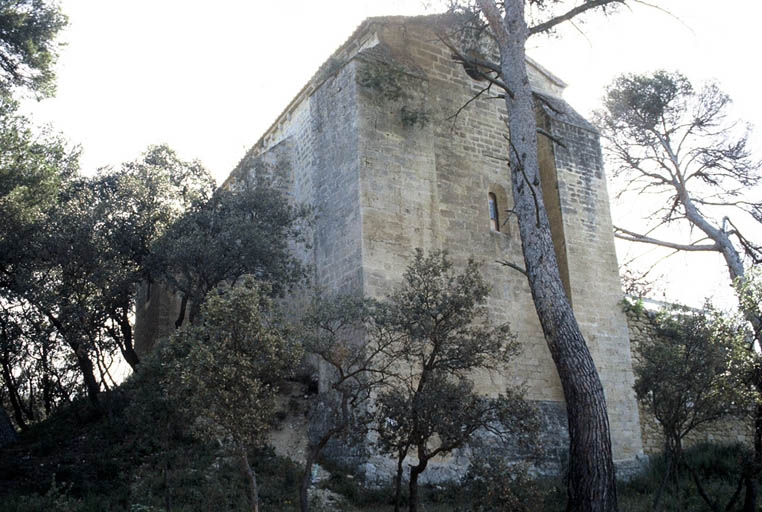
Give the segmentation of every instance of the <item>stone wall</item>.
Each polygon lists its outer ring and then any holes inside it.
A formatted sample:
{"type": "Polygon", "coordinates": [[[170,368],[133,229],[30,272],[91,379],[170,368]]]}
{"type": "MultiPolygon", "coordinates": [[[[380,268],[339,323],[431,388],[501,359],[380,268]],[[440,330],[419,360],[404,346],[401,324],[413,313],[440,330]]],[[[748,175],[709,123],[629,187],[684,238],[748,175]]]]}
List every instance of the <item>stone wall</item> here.
{"type": "MultiPolygon", "coordinates": [[[[685,447],[704,442],[731,443],[741,443],[751,446],[752,442],[751,422],[732,419],[711,423],[699,428],[687,436],[683,443],[685,447]]],[[[629,327],[632,351],[633,364],[637,365],[639,361],[638,348],[645,340],[653,339],[658,336],[654,320],[654,313],[646,310],[640,311],[631,308],[627,313],[627,319],[629,327]]],[[[661,433],[661,428],[655,418],[638,403],[640,413],[642,440],[644,452],[649,455],[661,452],[664,448],[664,439],[661,433]]]]}
{"type": "MultiPolygon", "coordinates": [[[[457,264],[472,256],[483,263],[483,273],[493,287],[488,306],[494,322],[508,321],[522,343],[523,353],[510,370],[498,375],[475,375],[477,388],[486,393],[496,393],[508,384],[525,384],[530,399],[562,403],[563,397],[558,377],[539,324],[525,277],[497,262],[506,259],[521,265],[523,259],[516,221],[505,213],[512,205],[507,158],[503,102],[479,97],[454,117],[455,113],[485,85],[469,78],[425,23],[386,23],[377,31],[378,45],[357,55],[365,69],[391,68],[399,70],[403,94],[393,100],[371,87],[359,88],[360,194],[362,224],[364,287],[366,295],[383,298],[400,279],[414,248],[446,249],[457,264]],[[495,192],[501,213],[508,219],[499,232],[490,229],[487,197],[495,192]],[[405,126],[398,115],[403,108],[422,109],[429,121],[424,125],[405,126]]],[[[540,110],[537,116],[565,147],[545,141],[540,156],[546,166],[543,185],[553,226],[556,248],[577,317],[600,372],[607,398],[615,458],[619,461],[633,460],[642,452],[638,412],[634,398],[627,325],[619,304],[620,288],[605,181],[597,132],[562,100],[546,94],[554,109],[540,110]]],[[[555,92],[547,77],[530,65],[529,70],[541,92],[555,92]]]]}
{"type": "MultiPolygon", "coordinates": [[[[523,257],[515,219],[508,213],[512,206],[510,176],[508,168],[504,102],[482,96],[468,103],[486,84],[472,80],[438,40],[431,17],[371,19],[365,22],[316,74],[242,160],[229,181],[241,173],[255,172],[258,162],[275,159],[288,161],[291,171],[287,181],[292,200],[313,206],[315,217],[308,244],[297,249],[306,263],[313,267],[316,285],[330,292],[360,292],[369,297],[384,298],[398,282],[415,249],[446,249],[457,266],[472,257],[483,264],[483,274],[492,286],[487,308],[494,323],[509,321],[524,350],[510,368],[498,374],[473,375],[478,391],[495,394],[512,384],[526,387],[529,399],[539,404],[547,421],[543,444],[560,461],[566,437],[563,393],[536,314],[525,276],[498,263],[501,259],[521,264],[523,257]],[[501,219],[499,231],[490,228],[488,194],[496,198],[501,219]]],[[[553,108],[538,106],[537,121],[563,145],[541,138],[539,150],[543,188],[565,287],[601,375],[609,408],[614,456],[619,463],[635,460],[642,452],[640,424],[632,387],[631,359],[626,321],[618,304],[620,291],[607,194],[597,132],[559,97],[564,84],[533,62],[527,62],[531,83],[553,108]]],[[[433,463],[429,474],[445,476],[462,469],[465,451],[433,463]]],[[[171,300],[155,318],[159,321],[171,317],[171,300]]]]}

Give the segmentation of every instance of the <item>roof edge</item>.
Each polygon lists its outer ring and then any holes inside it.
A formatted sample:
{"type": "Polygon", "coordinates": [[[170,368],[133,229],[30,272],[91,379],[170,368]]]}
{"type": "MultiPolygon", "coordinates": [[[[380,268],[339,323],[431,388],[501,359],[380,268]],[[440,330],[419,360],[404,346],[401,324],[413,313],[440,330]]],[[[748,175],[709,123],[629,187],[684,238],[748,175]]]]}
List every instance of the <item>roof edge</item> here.
{"type": "MultiPolygon", "coordinates": [[[[252,151],[263,148],[266,140],[290,114],[305,98],[310,96],[337,69],[330,69],[336,65],[337,60],[341,61],[343,56],[349,57],[341,63],[340,67],[351,59],[352,55],[345,55],[352,52],[352,46],[356,45],[359,51],[359,41],[377,25],[391,23],[406,23],[412,21],[420,21],[441,19],[448,16],[447,12],[427,15],[409,16],[400,15],[394,16],[379,16],[369,17],[362,21],[358,26],[348,37],[319,67],[313,75],[262,134],[230,173],[222,185],[227,183],[236,170],[252,151]]],[[[527,55],[525,61],[555,85],[561,88],[566,88],[568,84],[532,58],[527,55]]]]}

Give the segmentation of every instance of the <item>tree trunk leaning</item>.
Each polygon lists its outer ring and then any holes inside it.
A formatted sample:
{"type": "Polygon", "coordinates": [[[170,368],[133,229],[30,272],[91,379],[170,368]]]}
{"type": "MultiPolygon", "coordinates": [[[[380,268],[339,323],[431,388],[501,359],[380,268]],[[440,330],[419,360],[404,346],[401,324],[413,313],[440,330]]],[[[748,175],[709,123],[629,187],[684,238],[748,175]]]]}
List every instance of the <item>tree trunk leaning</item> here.
{"type": "Polygon", "coordinates": [[[526,71],[525,48],[528,30],[524,17],[524,0],[509,0],[505,2],[505,15],[502,20],[493,1],[478,0],[493,30],[500,50],[502,77],[512,94],[505,94],[510,141],[509,153],[514,209],[517,217],[529,286],[544,334],[560,378],[567,407],[570,449],[568,497],[567,511],[572,512],[611,512],[617,510],[615,475],[611,450],[609,425],[603,388],[590,353],[577,323],[563,287],[554,251],[548,219],[542,198],[537,153],[537,131],[533,97],[526,71]]]}

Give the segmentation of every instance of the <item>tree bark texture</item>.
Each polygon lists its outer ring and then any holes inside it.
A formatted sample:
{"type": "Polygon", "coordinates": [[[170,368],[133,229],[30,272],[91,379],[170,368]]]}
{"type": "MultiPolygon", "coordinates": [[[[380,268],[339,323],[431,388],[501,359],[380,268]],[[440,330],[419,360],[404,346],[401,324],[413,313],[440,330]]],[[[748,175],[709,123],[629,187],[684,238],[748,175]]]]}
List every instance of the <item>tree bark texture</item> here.
{"type": "Polygon", "coordinates": [[[427,460],[424,460],[417,465],[411,467],[409,483],[409,512],[418,512],[418,488],[417,484],[419,475],[424,471],[427,465],[427,460]]]}
{"type": "Polygon", "coordinates": [[[71,333],[65,328],[63,323],[53,314],[49,311],[44,311],[45,315],[51,322],[62,336],[67,344],[75,354],[78,367],[81,371],[90,402],[97,410],[99,407],[99,397],[100,387],[95,376],[93,363],[90,359],[85,346],[81,342],[75,338],[76,335],[71,333]]]}
{"type": "Polygon", "coordinates": [[[309,512],[308,490],[311,483],[311,472],[315,461],[314,450],[308,454],[304,472],[302,476],[299,495],[301,512],[309,512]]]}
{"type": "Polygon", "coordinates": [[[4,380],[15,419],[18,426],[23,430],[27,430],[27,425],[24,416],[24,412],[22,408],[22,402],[15,379],[13,377],[8,359],[4,356],[1,362],[3,380],[4,380]]]}
{"type": "Polygon", "coordinates": [[[132,327],[128,313],[126,308],[121,311],[121,315],[118,315],[119,319],[119,326],[122,337],[122,342],[120,348],[122,355],[133,370],[135,370],[140,362],[139,357],[134,348],[132,327]]]}
{"type": "Polygon", "coordinates": [[[249,496],[252,512],[259,512],[258,493],[258,488],[256,476],[249,462],[245,447],[240,447],[241,453],[241,462],[247,476],[249,491],[249,496]]]}
{"type": "Polygon", "coordinates": [[[502,76],[511,94],[505,95],[510,143],[509,153],[514,209],[517,217],[529,286],[544,335],[561,381],[567,408],[570,443],[569,477],[567,510],[575,512],[609,512],[617,510],[617,498],[608,419],[603,388],[592,358],[564,291],[555,254],[548,220],[542,197],[537,152],[537,130],[533,97],[526,70],[525,43],[529,33],[524,17],[524,0],[507,0],[502,20],[493,1],[478,0],[495,34],[500,50],[502,76]]]}
{"type": "Polygon", "coordinates": [[[301,512],[309,512],[308,490],[311,483],[311,474],[312,468],[315,463],[320,452],[334,436],[347,428],[349,422],[344,422],[339,426],[331,429],[323,435],[315,446],[308,452],[305,467],[300,486],[300,508],[301,512]]]}
{"type": "Polygon", "coordinates": [[[93,363],[88,356],[84,347],[80,344],[74,343],[75,344],[70,343],[70,347],[74,350],[76,357],[78,366],[82,374],[89,399],[92,405],[97,408],[99,407],[99,397],[100,387],[95,376],[93,363]]]}

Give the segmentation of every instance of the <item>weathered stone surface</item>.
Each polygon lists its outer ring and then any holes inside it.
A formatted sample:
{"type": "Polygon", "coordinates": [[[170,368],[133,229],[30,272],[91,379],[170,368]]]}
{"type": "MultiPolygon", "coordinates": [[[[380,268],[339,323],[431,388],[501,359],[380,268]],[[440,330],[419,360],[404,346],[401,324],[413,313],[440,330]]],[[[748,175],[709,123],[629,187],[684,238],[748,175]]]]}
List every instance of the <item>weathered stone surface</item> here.
{"type": "MultiPolygon", "coordinates": [[[[283,139],[293,141],[293,199],[314,205],[318,214],[311,252],[304,255],[315,265],[317,283],[328,290],[361,292],[382,299],[398,281],[415,248],[447,249],[456,263],[473,256],[484,263],[484,272],[493,287],[488,307],[495,322],[510,321],[524,348],[521,358],[503,375],[475,375],[478,389],[493,394],[509,383],[524,383],[532,400],[563,406],[561,389],[523,276],[495,262],[504,258],[520,264],[522,257],[515,223],[506,212],[511,206],[502,102],[479,98],[455,118],[451,116],[482,87],[453,62],[426,19],[387,19],[367,21],[333,57],[331,73],[319,73],[251,152],[263,157],[283,139]],[[486,196],[494,192],[503,218],[500,232],[490,230],[486,196]]],[[[605,180],[596,131],[559,97],[559,80],[529,63],[533,84],[553,106],[537,110],[542,123],[565,147],[544,140],[541,150],[544,188],[554,228],[557,252],[576,314],[598,366],[606,391],[616,460],[633,460],[642,452],[639,417],[634,397],[627,324],[618,304],[621,296],[605,180]]],[[[558,459],[564,452],[565,421],[555,421],[558,459]]]]}
{"type": "MultiPolygon", "coordinates": [[[[305,261],[314,267],[316,284],[328,291],[362,293],[369,297],[384,298],[398,282],[415,249],[446,249],[457,265],[472,257],[483,263],[483,273],[493,287],[487,306],[494,322],[509,321],[523,346],[523,354],[501,375],[474,374],[477,390],[496,394],[509,384],[525,385],[529,399],[541,404],[546,422],[542,440],[558,464],[562,463],[567,441],[562,390],[536,315],[525,276],[496,262],[505,259],[521,265],[523,259],[517,226],[509,213],[511,206],[504,103],[481,96],[453,117],[485,84],[471,79],[438,40],[430,17],[415,18],[368,19],[326,63],[249,152],[229,178],[255,170],[258,159],[286,158],[292,168],[288,186],[294,201],[312,204],[318,217],[311,230],[310,246],[298,249],[305,261]],[[500,231],[491,230],[487,196],[494,193],[500,214],[500,231]]],[[[564,84],[537,64],[527,62],[531,83],[553,108],[538,103],[537,119],[563,146],[542,137],[539,149],[543,190],[565,287],[602,378],[607,400],[615,461],[633,463],[642,452],[639,413],[632,389],[633,379],[627,323],[619,305],[621,294],[604,173],[597,132],[560,97],[564,84]]],[[[466,449],[431,465],[425,475],[436,480],[462,472],[466,449]]],[[[383,459],[373,457],[369,462],[379,478],[387,473],[383,459]]]]}

